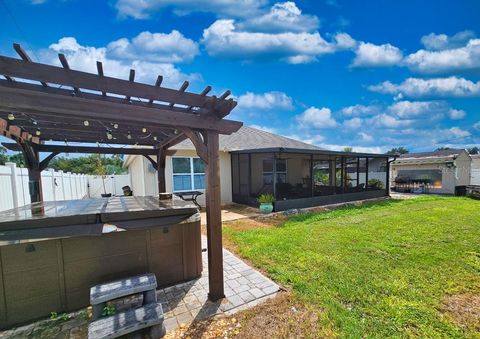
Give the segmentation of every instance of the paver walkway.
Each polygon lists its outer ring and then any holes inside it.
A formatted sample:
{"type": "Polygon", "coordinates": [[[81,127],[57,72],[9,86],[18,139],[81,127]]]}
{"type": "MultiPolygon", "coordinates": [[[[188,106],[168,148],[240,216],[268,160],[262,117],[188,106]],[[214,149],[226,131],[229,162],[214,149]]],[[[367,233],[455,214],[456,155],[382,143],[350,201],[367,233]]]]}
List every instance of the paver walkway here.
{"type": "MultiPolygon", "coordinates": [[[[187,325],[194,319],[199,320],[221,314],[229,315],[253,306],[269,298],[274,297],[279,290],[279,286],[224,248],[223,252],[224,260],[225,298],[217,302],[208,301],[208,269],[207,252],[202,252],[203,262],[203,272],[201,278],[188,282],[163,289],[157,291],[158,300],[162,302],[165,314],[165,325],[168,331],[172,330],[183,324],[187,325]]],[[[202,247],[207,248],[206,236],[202,236],[202,247]]]]}

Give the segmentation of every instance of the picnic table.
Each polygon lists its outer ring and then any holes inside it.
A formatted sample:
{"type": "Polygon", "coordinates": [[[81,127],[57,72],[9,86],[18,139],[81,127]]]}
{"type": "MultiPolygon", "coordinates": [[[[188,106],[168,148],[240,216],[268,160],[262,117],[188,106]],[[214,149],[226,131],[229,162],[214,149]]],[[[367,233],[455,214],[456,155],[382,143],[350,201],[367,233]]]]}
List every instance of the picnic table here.
{"type": "Polygon", "coordinates": [[[196,200],[198,196],[203,195],[203,192],[197,191],[182,191],[184,192],[179,192],[173,193],[184,201],[189,201],[193,202],[201,211],[201,207],[196,200]]]}

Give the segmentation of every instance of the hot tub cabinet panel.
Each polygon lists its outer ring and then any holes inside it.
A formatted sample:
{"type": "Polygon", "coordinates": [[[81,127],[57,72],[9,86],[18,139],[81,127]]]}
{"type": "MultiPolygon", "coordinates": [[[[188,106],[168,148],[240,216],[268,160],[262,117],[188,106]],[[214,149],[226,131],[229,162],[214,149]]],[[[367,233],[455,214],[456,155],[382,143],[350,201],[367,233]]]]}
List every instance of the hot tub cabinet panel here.
{"type": "MultiPolygon", "coordinates": [[[[133,229],[99,234],[43,239],[21,239],[14,241],[0,241],[0,328],[6,328],[16,324],[47,316],[52,312],[72,311],[89,305],[89,288],[96,284],[128,276],[150,272],[155,273],[159,286],[166,286],[200,277],[202,269],[200,219],[197,212],[192,215],[182,215],[179,222],[167,225],[158,218],[150,219],[148,228],[138,230],[138,224],[146,223],[132,221],[133,229]],[[153,226],[154,221],[158,220],[158,226],[153,226]]],[[[171,215],[164,220],[172,222],[171,215]]]]}

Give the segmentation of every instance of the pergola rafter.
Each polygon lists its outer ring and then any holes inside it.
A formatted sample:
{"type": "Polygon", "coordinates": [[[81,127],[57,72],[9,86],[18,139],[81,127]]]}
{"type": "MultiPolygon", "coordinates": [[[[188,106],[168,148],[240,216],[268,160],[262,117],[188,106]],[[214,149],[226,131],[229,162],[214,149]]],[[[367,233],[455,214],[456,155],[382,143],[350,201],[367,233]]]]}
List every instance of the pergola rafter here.
{"type": "Polygon", "coordinates": [[[162,87],[163,77],[159,74],[154,85],[135,82],[135,70],[130,70],[128,80],[105,76],[103,63],[96,61],[96,74],[73,70],[64,54],[59,54],[60,67],[33,62],[21,46],[14,43],[14,48],[22,60],[0,55],[0,73],[6,80],[0,80],[0,135],[16,140],[17,144],[5,144],[9,149],[22,151],[28,165],[31,202],[41,201],[42,197],[40,173],[57,154],[64,152],[76,152],[110,154],[138,154],[147,158],[158,172],[159,192],[165,192],[165,157],[172,154],[169,148],[186,139],[190,139],[196,147],[198,155],[206,162],[207,186],[206,197],[210,298],[215,300],[224,297],[220,207],[219,144],[219,134],[231,134],[239,129],[243,123],[224,119],[237,104],[233,99],[228,99],[231,93],[227,91],[218,97],[208,95],[211,90],[209,85],[199,94],[187,92],[189,84],[186,80],[178,90],[162,87]],[[110,144],[149,146],[151,148],[123,148],[108,146],[110,144]],[[75,142],[103,144],[99,147],[71,145],[75,142]],[[65,145],[45,144],[49,141],[65,142],[65,145]],[[50,152],[45,159],[40,160],[40,152],[50,152]]]}

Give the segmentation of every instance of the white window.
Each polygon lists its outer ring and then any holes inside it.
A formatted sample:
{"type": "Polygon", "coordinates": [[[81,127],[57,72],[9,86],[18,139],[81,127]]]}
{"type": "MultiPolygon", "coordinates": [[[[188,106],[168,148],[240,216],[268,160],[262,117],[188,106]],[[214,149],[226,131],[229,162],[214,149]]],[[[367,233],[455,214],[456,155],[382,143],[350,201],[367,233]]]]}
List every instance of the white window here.
{"type": "Polygon", "coordinates": [[[186,157],[172,157],[172,171],[173,191],[175,192],[197,190],[205,190],[205,166],[204,162],[200,158],[186,157]]]}
{"type": "MultiPolygon", "coordinates": [[[[276,165],[276,183],[286,183],[287,179],[287,163],[286,159],[276,159],[275,163],[276,165]]],[[[263,159],[263,181],[264,185],[269,185],[273,184],[273,159],[263,159]]]]}

